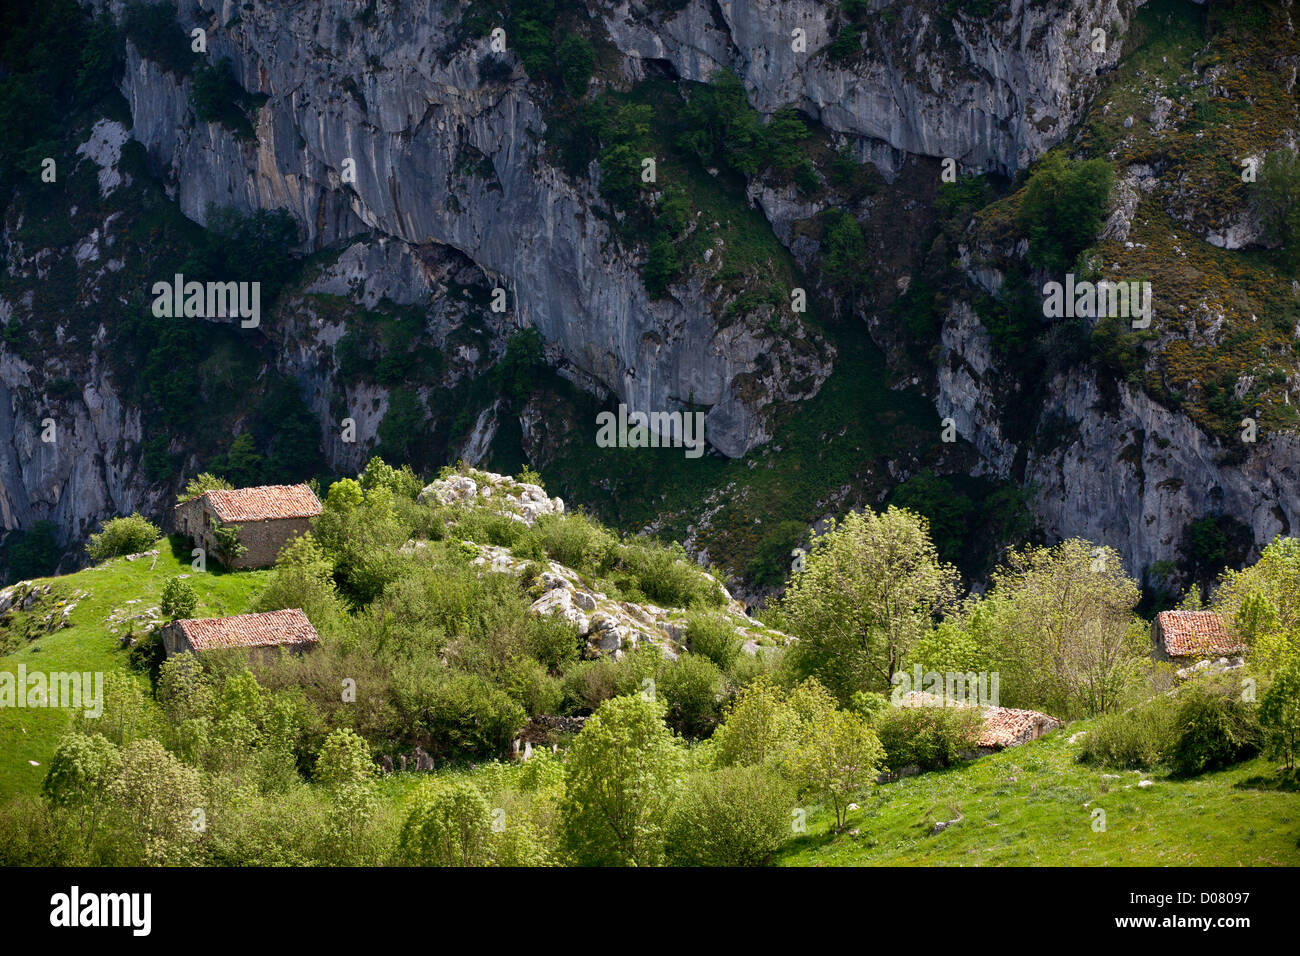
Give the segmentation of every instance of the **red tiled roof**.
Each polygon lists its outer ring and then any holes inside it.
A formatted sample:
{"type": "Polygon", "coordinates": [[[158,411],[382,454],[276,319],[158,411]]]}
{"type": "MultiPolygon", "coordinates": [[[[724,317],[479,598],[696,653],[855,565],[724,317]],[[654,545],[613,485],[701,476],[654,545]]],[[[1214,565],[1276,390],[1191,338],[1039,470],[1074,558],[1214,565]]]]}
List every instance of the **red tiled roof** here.
{"type": "MultiPolygon", "coordinates": [[[[984,748],[1002,748],[1025,742],[1027,733],[1037,725],[1041,725],[1040,733],[1061,726],[1061,721],[1043,713],[1027,710],[988,706],[979,706],[984,727],[976,746],[984,748]]],[[[922,691],[909,691],[900,696],[900,705],[910,707],[944,706],[965,707],[978,706],[962,701],[947,701],[941,696],[922,691]]]]}
{"type": "Polygon", "coordinates": [[[1206,611],[1179,611],[1161,611],[1157,616],[1160,632],[1163,636],[1165,652],[1171,657],[1226,656],[1243,653],[1246,647],[1229,635],[1222,619],[1217,613],[1206,611]]]}
{"type": "Polygon", "coordinates": [[[1012,746],[1031,738],[1032,734],[1025,736],[1038,725],[1040,733],[1061,726],[1061,721],[1043,713],[1027,710],[997,707],[991,707],[984,710],[984,731],[979,741],[980,747],[1003,747],[1012,746]]]}
{"type": "Polygon", "coordinates": [[[205,495],[218,519],[225,523],[234,523],[272,519],[314,517],[321,513],[323,507],[312,491],[306,484],[292,485],[277,485],[227,490],[208,490],[205,495]]]}
{"type": "Polygon", "coordinates": [[[206,650],[284,646],[292,647],[319,643],[319,637],[304,613],[297,608],[219,618],[181,620],[175,622],[195,652],[206,650]]]}

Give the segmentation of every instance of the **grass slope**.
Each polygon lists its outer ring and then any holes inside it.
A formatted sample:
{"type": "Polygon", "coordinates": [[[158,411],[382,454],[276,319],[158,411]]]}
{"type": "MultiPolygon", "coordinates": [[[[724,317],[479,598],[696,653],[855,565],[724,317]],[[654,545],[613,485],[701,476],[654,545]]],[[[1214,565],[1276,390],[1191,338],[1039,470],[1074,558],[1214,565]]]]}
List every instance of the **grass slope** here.
{"type": "Polygon", "coordinates": [[[819,809],[809,814],[808,833],[788,843],[777,857],[777,864],[795,866],[1005,865],[1042,866],[1300,866],[1300,793],[1279,788],[1277,766],[1262,758],[1190,779],[1172,779],[1164,772],[1111,771],[1075,763],[1078,747],[1068,739],[1090,725],[1079,721],[1040,740],[943,771],[922,774],[877,787],[851,816],[845,834],[833,834],[834,815],[819,809]],[[1092,811],[1105,810],[1105,831],[1095,832],[1092,811]],[[963,819],[935,834],[935,822],[963,819]],[[1138,787],[1141,780],[1153,781],[1150,787],[1138,787]]]}
{"type": "MultiPolygon", "coordinates": [[[[128,668],[128,652],[119,646],[117,637],[109,633],[105,620],[117,609],[133,614],[158,605],[164,583],[178,574],[192,574],[189,579],[200,599],[196,616],[220,616],[245,612],[266,571],[197,574],[191,571],[188,552],[174,552],[165,539],[157,543],[158,557],[127,561],[121,557],[67,576],[37,579],[39,583],[53,585],[53,593],[29,614],[43,614],[78,590],[89,592],[72,610],[69,627],[41,637],[0,658],[0,670],[16,674],[20,663],[30,672],[105,672],[128,668]],[[141,603],[126,605],[137,598],[141,603]]],[[[68,730],[73,720],[70,710],[4,708],[0,708],[0,802],[19,792],[37,793],[59,738],[68,730]]],[[[137,623],[135,633],[141,637],[148,629],[137,623]]]]}

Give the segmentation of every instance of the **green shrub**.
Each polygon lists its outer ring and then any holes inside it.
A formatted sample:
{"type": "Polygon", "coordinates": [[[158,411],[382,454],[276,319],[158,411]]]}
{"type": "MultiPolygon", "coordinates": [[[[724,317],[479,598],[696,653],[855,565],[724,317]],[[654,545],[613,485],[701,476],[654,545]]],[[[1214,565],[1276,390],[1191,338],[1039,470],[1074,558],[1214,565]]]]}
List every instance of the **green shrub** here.
{"type": "Polygon", "coordinates": [[[791,833],[791,813],[795,800],[791,785],[777,773],[767,767],[752,766],[726,768],[693,774],[687,780],[671,816],[666,839],[671,864],[679,866],[760,866],[768,863],[772,855],[791,833]]]}
{"type": "Polygon", "coordinates": [[[492,812],[486,799],[476,786],[468,780],[459,780],[448,783],[438,781],[425,785],[417,795],[401,830],[398,845],[398,856],[401,863],[420,866],[480,866],[486,864],[492,833],[492,812]]]}
{"type": "Polygon", "coordinates": [[[724,598],[717,584],[692,564],[679,544],[668,547],[655,542],[623,543],[618,550],[618,563],[631,577],[630,584],[656,604],[672,607],[690,607],[696,605],[716,606],[723,603],[724,598]]]}
{"type": "Polygon", "coordinates": [[[142,56],[155,62],[167,72],[180,76],[188,75],[197,59],[191,48],[190,40],[178,22],[176,4],[169,0],[161,3],[132,2],[127,5],[122,18],[125,32],[142,56]]]}
{"type": "Polygon", "coordinates": [[[658,650],[637,648],[616,661],[606,656],[593,661],[581,661],[566,670],[563,677],[566,710],[578,713],[591,713],[605,701],[615,697],[642,692],[645,679],[655,677],[662,663],[662,657],[658,650]]]}
{"type": "Polygon", "coordinates": [[[706,657],[684,654],[675,662],[662,668],[656,679],[656,693],[668,706],[666,721],[682,737],[699,738],[710,735],[719,721],[723,693],[723,674],[717,665],[706,657]]]}
{"type": "Polygon", "coordinates": [[[522,706],[505,692],[478,675],[450,671],[423,702],[421,723],[431,742],[430,746],[441,755],[449,757],[502,757],[507,753],[511,743],[527,721],[527,715],[522,706]]]}
{"type": "Polygon", "coordinates": [[[1255,706],[1225,692],[1226,688],[1207,683],[1186,685],[1179,694],[1180,701],[1175,716],[1175,738],[1170,751],[1170,762],[1177,775],[1192,776],[1244,760],[1257,753],[1262,741],[1262,735],[1255,706]]]}
{"type": "Polygon", "coordinates": [[[1097,719],[1082,740],[1079,756],[1081,762],[1117,769],[1149,769],[1165,761],[1175,739],[1177,702],[1162,694],[1127,711],[1109,714],[1097,719]]]}
{"type": "Polygon", "coordinates": [[[214,552],[224,565],[229,566],[247,552],[247,548],[242,542],[240,535],[241,526],[237,525],[222,525],[218,524],[213,527],[214,552]]]}
{"type": "Polygon", "coordinates": [[[586,91],[595,63],[595,54],[591,42],[579,34],[571,33],[562,41],[555,54],[557,67],[564,86],[572,96],[579,97],[586,91]]]}
{"type": "Polygon", "coordinates": [[[315,771],[316,779],[327,786],[337,787],[366,780],[374,775],[374,766],[371,760],[369,747],[366,741],[349,729],[340,729],[331,733],[325,740],[317,760],[315,771]]]}
{"type": "Polygon", "coordinates": [[[851,696],[848,708],[863,718],[874,728],[890,709],[890,702],[888,697],[882,693],[866,691],[858,691],[851,696]]]}
{"type": "Polygon", "coordinates": [[[177,576],[169,579],[162,590],[160,606],[162,613],[174,620],[192,617],[197,607],[198,598],[194,589],[188,582],[177,576]]]}
{"type": "Polygon", "coordinates": [[[578,514],[540,516],[535,527],[547,555],[556,562],[579,571],[594,573],[599,571],[617,547],[617,539],[584,515],[578,514]]]}
{"type": "Polygon", "coordinates": [[[687,618],[686,631],[686,640],[692,652],[707,658],[724,670],[729,670],[742,652],[743,642],[729,616],[719,612],[694,612],[687,618]]]}
{"type": "Polygon", "coordinates": [[[1074,162],[1054,153],[1044,158],[1029,180],[1020,209],[1020,221],[1029,238],[1029,260],[1034,265],[1059,274],[1070,270],[1079,254],[1093,242],[1105,218],[1114,172],[1105,159],[1074,162]]]}
{"type": "Polygon", "coordinates": [[[1264,735],[1266,749],[1269,756],[1283,761],[1286,770],[1294,770],[1300,751],[1300,660],[1293,660],[1278,673],[1260,703],[1259,718],[1264,735]]]}
{"type": "Polygon", "coordinates": [[[137,512],[129,516],[110,519],[104,522],[99,533],[92,534],[86,546],[87,553],[93,562],[99,562],[113,557],[143,552],[151,547],[161,536],[160,529],[137,512]]]}
{"type": "Polygon", "coordinates": [[[203,472],[188,481],[182,493],[177,496],[177,504],[186,502],[198,497],[210,490],[231,490],[233,486],[225,479],[207,472],[203,472]]]}
{"type": "Polygon", "coordinates": [[[1300,263],[1300,155],[1286,148],[1274,150],[1268,154],[1259,173],[1258,182],[1251,190],[1251,205],[1260,219],[1265,239],[1278,247],[1278,254],[1287,268],[1294,270],[1300,263]]]}
{"type": "Polygon", "coordinates": [[[234,78],[231,58],[222,56],[216,63],[199,67],[193,77],[189,100],[197,119],[202,122],[218,123],[230,130],[239,138],[248,139],[254,137],[254,129],[244,110],[249,101],[248,95],[234,78]]]}
{"type": "Polygon", "coordinates": [[[895,771],[912,764],[927,770],[949,766],[960,760],[962,754],[976,749],[983,727],[982,717],[975,707],[893,707],[878,720],[875,728],[886,755],[888,766],[895,771]]]}

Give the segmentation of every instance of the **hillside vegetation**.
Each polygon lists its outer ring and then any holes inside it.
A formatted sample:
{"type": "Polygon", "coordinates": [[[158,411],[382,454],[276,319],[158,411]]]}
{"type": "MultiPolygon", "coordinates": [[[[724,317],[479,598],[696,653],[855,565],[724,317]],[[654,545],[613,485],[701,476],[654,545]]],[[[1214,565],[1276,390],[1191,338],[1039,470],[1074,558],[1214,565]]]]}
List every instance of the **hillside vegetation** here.
{"type": "MultiPolygon", "coordinates": [[[[11,863],[558,865],[958,862],[1125,862],[1285,863],[1297,837],[1294,769],[1300,746],[1300,548],[1279,539],[1254,568],[1224,576],[1213,600],[1249,644],[1247,669],[1215,669],[1185,682],[1149,659],[1143,622],[1133,616],[1138,590],[1113,557],[1082,542],[1012,554],[986,595],[960,600],[957,572],[938,555],[924,519],[904,509],[850,516],[813,541],[804,569],[762,623],[747,617],[715,579],[671,545],[620,536],[545,495],[534,472],[514,478],[448,467],[432,484],[374,458],[359,476],[331,484],[311,534],[291,540],[270,571],[192,571],[187,541],[158,541],[157,553],[109,558],[78,574],[21,584],[0,594],[13,607],[0,618],[3,674],[89,670],[104,674],[102,712],[0,707],[0,861],[11,863]],[[968,709],[891,707],[895,674],[912,670],[1001,673],[1003,702],[1075,720],[1046,738],[973,761],[981,723],[968,709]],[[212,616],[301,607],[320,632],[321,645],[306,655],[248,658],[233,651],[163,657],[156,627],[170,612],[212,616]],[[1096,806],[1106,810],[1106,831],[1091,830],[1096,806]],[[511,759],[519,740],[532,759],[511,759]]],[[[138,524],[131,518],[94,539],[97,550],[138,524]]]]}

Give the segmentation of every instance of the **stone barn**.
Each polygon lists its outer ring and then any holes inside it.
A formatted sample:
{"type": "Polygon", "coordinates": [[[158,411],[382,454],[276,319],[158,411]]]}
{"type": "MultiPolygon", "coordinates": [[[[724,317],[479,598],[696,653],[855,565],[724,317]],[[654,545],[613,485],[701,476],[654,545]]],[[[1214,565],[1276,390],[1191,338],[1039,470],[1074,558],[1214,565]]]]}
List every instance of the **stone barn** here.
{"type": "Polygon", "coordinates": [[[174,510],[176,529],[211,554],[216,554],[215,530],[221,526],[237,526],[239,538],[247,550],[228,565],[236,569],[264,567],[273,564],[284,545],[293,537],[310,531],[311,519],[321,514],[322,504],[306,484],[255,487],[230,490],[211,490],[178,505],[174,510]]]}
{"type": "Polygon", "coordinates": [[[1153,656],[1157,659],[1183,664],[1203,659],[1240,656],[1246,649],[1242,643],[1230,635],[1222,618],[1215,612],[1175,610],[1157,613],[1151,629],[1153,656]]]}
{"type": "Polygon", "coordinates": [[[198,654],[213,650],[241,650],[259,652],[272,652],[282,648],[295,652],[309,651],[319,644],[319,636],[304,613],[299,608],[218,618],[178,620],[162,627],[162,636],[167,656],[187,652],[198,654]]]}

